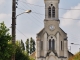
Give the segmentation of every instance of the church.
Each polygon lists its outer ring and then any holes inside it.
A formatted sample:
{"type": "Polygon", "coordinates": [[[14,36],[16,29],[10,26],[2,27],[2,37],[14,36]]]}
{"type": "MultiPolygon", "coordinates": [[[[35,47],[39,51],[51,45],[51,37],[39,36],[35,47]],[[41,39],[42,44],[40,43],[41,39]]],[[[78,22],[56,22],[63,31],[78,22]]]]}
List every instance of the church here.
{"type": "Polygon", "coordinates": [[[67,35],[68,34],[64,32],[59,26],[60,22],[59,17],[59,11],[58,7],[59,9],[59,4],[60,0],[44,0],[45,6],[45,15],[44,24],[44,28],[37,34],[36,41],[36,47],[35,60],[69,60],[67,59],[71,56],[69,55],[73,55],[68,51],[68,42],[67,37],[68,39],[67,35]]]}

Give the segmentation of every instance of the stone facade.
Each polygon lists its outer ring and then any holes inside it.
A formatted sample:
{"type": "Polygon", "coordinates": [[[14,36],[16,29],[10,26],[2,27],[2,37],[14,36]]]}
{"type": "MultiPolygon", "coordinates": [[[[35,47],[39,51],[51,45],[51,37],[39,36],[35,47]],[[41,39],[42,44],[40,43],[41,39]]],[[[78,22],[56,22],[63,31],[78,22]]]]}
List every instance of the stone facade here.
{"type": "Polygon", "coordinates": [[[59,3],[59,0],[44,0],[45,4],[45,15],[44,24],[44,28],[37,34],[37,38],[36,43],[37,44],[36,49],[36,60],[68,60],[68,44],[67,35],[59,26],[60,20],[59,22],[58,14],[59,16],[58,11],[59,4],[58,6],[59,3]]]}

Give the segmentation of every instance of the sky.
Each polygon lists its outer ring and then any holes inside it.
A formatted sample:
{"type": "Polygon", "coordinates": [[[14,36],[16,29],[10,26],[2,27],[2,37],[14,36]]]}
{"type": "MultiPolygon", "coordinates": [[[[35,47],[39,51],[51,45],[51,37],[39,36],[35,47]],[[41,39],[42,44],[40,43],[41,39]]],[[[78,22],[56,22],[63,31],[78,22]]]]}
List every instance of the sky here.
{"type": "MultiPolygon", "coordinates": [[[[44,26],[45,13],[45,9],[44,9],[45,7],[44,0],[19,0],[18,3],[18,5],[15,5],[19,8],[16,8],[16,15],[17,15],[25,11],[26,10],[32,10],[32,12],[28,14],[25,14],[27,13],[21,15],[17,17],[16,22],[17,23],[16,26],[16,38],[17,40],[21,40],[21,39],[25,42],[27,38],[33,37],[36,41],[36,35],[44,26]]],[[[80,44],[80,0],[60,0],[59,7],[59,13],[60,27],[67,33],[68,41],[68,48],[71,52],[75,54],[76,53],[79,51],[80,45],[71,45],[70,43],[80,44]],[[71,46],[71,51],[70,49],[71,46]]],[[[12,0],[0,0],[0,22],[4,21],[4,22],[9,29],[10,29],[10,33],[11,33],[11,28],[10,28],[11,26],[12,21],[11,23],[12,18],[11,20],[12,14],[12,0]]]]}

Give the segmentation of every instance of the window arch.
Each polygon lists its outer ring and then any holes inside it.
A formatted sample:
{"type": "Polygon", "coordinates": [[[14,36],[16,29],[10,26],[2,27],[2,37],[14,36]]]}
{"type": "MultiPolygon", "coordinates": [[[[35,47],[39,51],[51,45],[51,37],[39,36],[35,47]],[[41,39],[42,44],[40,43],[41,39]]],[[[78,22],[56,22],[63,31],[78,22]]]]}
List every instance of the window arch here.
{"type": "Polygon", "coordinates": [[[51,15],[51,7],[49,5],[48,12],[48,16],[50,19],[51,15]]]}
{"type": "Polygon", "coordinates": [[[54,51],[55,49],[55,40],[53,39],[49,39],[49,50],[50,50],[54,51]]]}
{"type": "Polygon", "coordinates": [[[55,42],[53,38],[52,43],[52,49],[54,52],[55,48],[55,42]]]}
{"type": "Polygon", "coordinates": [[[50,18],[52,18],[50,17],[55,18],[55,8],[52,3],[50,7],[49,5],[48,12],[48,17],[50,18]]]}
{"type": "Polygon", "coordinates": [[[51,50],[51,38],[49,41],[49,50],[51,50]]]}
{"type": "Polygon", "coordinates": [[[52,17],[55,17],[55,7],[53,5],[52,10],[52,17]]]}
{"type": "Polygon", "coordinates": [[[63,45],[62,42],[61,40],[61,49],[61,51],[63,46],[62,45],[63,45]]]}
{"type": "Polygon", "coordinates": [[[43,41],[41,41],[41,50],[43,50],[43,41]]]}

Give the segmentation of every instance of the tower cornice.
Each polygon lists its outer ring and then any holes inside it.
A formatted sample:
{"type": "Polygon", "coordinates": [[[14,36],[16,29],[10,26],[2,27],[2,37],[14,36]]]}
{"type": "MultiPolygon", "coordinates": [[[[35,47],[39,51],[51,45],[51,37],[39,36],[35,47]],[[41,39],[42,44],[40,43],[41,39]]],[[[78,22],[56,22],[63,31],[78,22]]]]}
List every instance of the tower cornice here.
{"type": "Polygon", "coordinates": [[[47,1],[58,1],[59,4],[60,0],[44,0],[44,2],[47,1]]]}

